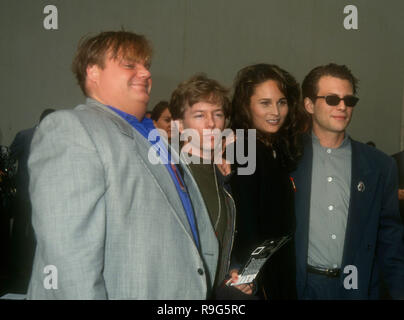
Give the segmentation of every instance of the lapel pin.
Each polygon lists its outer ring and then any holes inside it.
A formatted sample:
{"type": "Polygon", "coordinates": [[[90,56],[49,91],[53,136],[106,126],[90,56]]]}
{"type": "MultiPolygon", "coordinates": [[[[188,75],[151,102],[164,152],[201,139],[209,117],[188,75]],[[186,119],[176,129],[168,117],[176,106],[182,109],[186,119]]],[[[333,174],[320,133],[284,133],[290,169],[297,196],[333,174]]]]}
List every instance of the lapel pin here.
{"type": "Polygon", "coordinates": [[[357,187],[358,191],[363,192],[365,190],[365,186],[363,182],[361,181],[359,182],[357,187]]]}

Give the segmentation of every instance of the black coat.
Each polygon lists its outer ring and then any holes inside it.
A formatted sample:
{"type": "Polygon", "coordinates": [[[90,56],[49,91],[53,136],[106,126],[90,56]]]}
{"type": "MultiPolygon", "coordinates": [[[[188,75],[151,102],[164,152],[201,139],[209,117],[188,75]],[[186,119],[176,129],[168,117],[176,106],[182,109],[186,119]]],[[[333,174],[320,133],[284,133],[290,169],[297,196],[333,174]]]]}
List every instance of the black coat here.
{"type": "MultiPolygon", "coordinates": [[[[233,250],[233,260],[241,264],[245,263],[253,249],[267,239],[282,236],[289,234],[293,236],[295,229],[294,204],[294,188],[287,169],[283,164],[284,156],[277,147],[273,149],[257,140],[256,149],[256,171],[251,175],[238,175],[236,171],[231,180],[231,186],[237,210],[236,226],[237,230],[233,250]],[[276,154],[274,158],[274,149],[276,154]]],[[[262,286],[269,299],[296,299],[295,262],[295,256],[294,241],[292,240],[272,256],[266,264],[258,280],[258,294],[262,294],[262,286]]],[[[234,170],[241,166],[236,162],[234,170]]]]}
{"type": "MultiPolygon", "coordinates": [[[[391,156],[395,159],[397,166],[398,171],[399,187],[400,189],[404,189],[404,151],[400,151],[402,152],[397,153],[391,156]]],[[[399,202],[401,218],[404,224],[404,200],[400,200],[399,202]]]]}

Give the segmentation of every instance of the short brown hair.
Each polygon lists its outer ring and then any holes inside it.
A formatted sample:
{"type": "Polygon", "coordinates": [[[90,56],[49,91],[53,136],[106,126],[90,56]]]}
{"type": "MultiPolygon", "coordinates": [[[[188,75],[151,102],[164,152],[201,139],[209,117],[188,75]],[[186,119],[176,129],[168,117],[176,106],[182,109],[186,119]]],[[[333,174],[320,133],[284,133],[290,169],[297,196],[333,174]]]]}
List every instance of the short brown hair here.
{"type": "Polygon", "coordinates": [[[147,39],[143,35],[139,35],[132,32],[122,31],[111,31],[107,32],[102,32],[95,36],[82,38],[79,43],[78,47],[72,66],[72,70],[83,93],[87,95],[86,85],[87,67],[95,64],[101,68],[105,68],[105,62],[106,54],[110,53],[112,59],[123,58],[147,64],[151,63],[152,50],[151,45],[147,39]]]}
{"type": "Polygon", "coordinates": [[[226,118],[230,115],[230,102],[228,96],[228,90],[215,80],[209,78],[204,74],[196,74],[188,80],[181,83],[178,86],[171,95],[171,99],[169,105],[169,109],[173,119],[174,120],[182,119],[186,108],[191,106],[199,102],[206,102],[221,105],[226,118]]]}
{"type": "Polygon", "coordinates": [[[309,97],[312,101],[318,93],[318,84],[321,78],[325,76],[330,76],[344,80],[348,80],[351,84],[354,94],[356,94],[358,81],[353,75],[350,69],[345,65],[338,65],[334,63],[330,63],[330,64],[319,66],[311,70],[306,76],[303,81],[302,86],[302,90],[303,98],[309,97]]]}

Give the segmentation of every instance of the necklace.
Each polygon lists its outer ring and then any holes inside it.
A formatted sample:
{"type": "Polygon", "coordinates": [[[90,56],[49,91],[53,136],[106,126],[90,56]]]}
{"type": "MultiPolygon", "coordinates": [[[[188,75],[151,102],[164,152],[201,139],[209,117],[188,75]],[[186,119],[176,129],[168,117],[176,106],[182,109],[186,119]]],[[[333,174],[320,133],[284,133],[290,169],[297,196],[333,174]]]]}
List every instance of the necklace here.
{"type": "MultiPolygon", "coordinates": [[[[214,163],[213,165],[213,170],[215,183],[216,191],[218,202],[218,215],[216,220],[214,224],[214,228],[215,232],[217,231],[217,227],[221,217],[221,203],[218,184],[216,173],[216,167],[214,163]]],[[[186,164],[186,165],[192,174],[192,170],[189,165],[190,164],[186,164]]],[[[206,200],[204,199],[203,199],[204,201],[206,200]]]]}
{"type": "Polygon", "coordinates": [[[216,192],[218,200],[218,216],[216,221],[214,225],[214,229],[215,231],[217,230],[217,226],[219,222],[221,215],[221,203],[219,191],[217,179],[216,172],[216,167],[214,163],[213,165],[214,178],[215,180],[216,192]]]}

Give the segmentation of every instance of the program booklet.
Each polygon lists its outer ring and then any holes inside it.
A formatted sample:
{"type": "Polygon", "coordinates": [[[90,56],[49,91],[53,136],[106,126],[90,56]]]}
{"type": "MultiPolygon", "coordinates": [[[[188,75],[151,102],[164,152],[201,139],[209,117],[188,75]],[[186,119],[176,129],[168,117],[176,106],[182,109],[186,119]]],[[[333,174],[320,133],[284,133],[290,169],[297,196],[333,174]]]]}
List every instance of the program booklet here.
{"type": "Polygon", "coordinates": [[[271,239],[264,241],[261,245],[254,249],[249,258],[249,259],[242,269],[241,273],[239,273],[239,277],[237,282],[228,284],[233,286],[236,285],[252,283],[259,273],[261,269],[270,257],[284,245],[291,240],[291,236],[287,235],[279,238],[271,239]]]}

